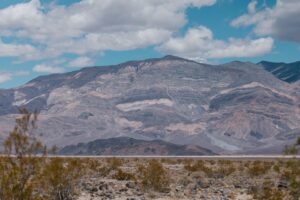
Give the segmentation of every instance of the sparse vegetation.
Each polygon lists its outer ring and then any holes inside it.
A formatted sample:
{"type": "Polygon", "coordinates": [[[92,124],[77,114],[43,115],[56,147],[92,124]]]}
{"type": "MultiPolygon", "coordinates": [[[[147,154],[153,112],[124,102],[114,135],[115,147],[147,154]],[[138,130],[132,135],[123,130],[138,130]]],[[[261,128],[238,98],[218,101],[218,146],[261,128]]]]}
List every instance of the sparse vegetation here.
{"type": "Polygon", "coordinates": [[[9,134],[7,138],[4,142],[4,150],[5,156],[1,158],[0,167],[0,200],[16,199],[25,200],[31,200],[40,199],[39,195],[34,191],[38,181],[37,177],[40,175],[40,170],[43,164],[44,159],[42,158],[45,153],[43,145],[32,136],[33,129],[35,128],[38,114],[36,113],[33,114],[24,109],[20,110],[22,117],[16,119],[16,124],[13,130],[9,134]],[[42,153],[42,157],[35,157],[40,153],[42,153]]]}
{"type": "Polygon", "coordinates": [[[16,119],[16,124],[13,130],[4,142],[4,157],[0,157],[0,200],[67,200],[72,199],[75,190],[74,187],[76,180],[80,175],[79,171],[80,167],[78,161],[74,160],[51,159],[46,157],[47,153],[47,148],[33,136],[38,116],[38,113],[31,113],[24,109],[20,109],[21,117],[16,119]]]}
{"type": "Polygon", "coordinates": [[[71,200],[76,192],[76,188],[77,184],[82,173],[81,168],[81,164],[78,160],[74,159],[68,159],[68,160],[60,158],[51,158],[48,162],[42,169],[42,173],[40,179],[41,183],[41,187],[43,187],[44,195],[43,199],[54,200],[71,200]]]}
{"type": "Polygon", "coordinates": [[[116,173],[114,174],[113,178],[119,180],[123,181],[126,180],[136,180],[135,176],[131,173],[126,172],[122,171],[124,170],[118,169],[116,173]]]}
{"type": "Polygon", "coordinates": [[[145,189],[152,189],[156,191],[163,191],[169,189],[170,179],[166,170],[162,164],[157,160],[151,160],[146,166],[142,165],[139,166],[138,169],[137,173],[140,174],[140,178],[141,184],[145,189]]]}
{"type": "Polygon", "coordinates": [[[260,161],[254,161],[253,164],[248,167],[248,172],[251,177],[258,176],[260,176],[266,174],[266,172],[270,169],[268,165],[265,165],[267,164],[260,161]]]}

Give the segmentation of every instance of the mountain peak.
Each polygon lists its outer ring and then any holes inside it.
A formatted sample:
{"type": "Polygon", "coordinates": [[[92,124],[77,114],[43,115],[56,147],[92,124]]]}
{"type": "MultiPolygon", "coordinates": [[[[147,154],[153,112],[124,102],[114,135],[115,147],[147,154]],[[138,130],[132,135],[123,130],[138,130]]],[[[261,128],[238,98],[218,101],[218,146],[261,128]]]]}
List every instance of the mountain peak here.
{"type": "Polygon", "coordinates": [[[195,62],[196,64],[196,61],[191,60],[184,58],[172,55],[167,55],[163,57],[162,56],[161,60],[175,60],[182,61],[195,62]]]}

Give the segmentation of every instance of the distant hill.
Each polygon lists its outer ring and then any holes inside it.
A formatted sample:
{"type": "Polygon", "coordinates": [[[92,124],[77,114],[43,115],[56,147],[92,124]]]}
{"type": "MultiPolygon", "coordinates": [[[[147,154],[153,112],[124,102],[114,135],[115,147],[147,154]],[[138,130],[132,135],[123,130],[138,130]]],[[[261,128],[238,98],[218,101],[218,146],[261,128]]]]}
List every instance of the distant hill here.
{"type": "Polygon", "coordinates": [[[72,145],[62,148],[59,152],[59,154],[64,155],[215,155],[212,151],[205,149],[195,145],[178,145],[166,142],[159,140],[147,141],[141,140],[137,140],[132,138],[124,137],[117,137],[119,138],[99,139],[91,142],[85,143],[80,143],[76,145],[72,145]]]}
{"type": "MultiPolygon", "coordinates": [[[[61,74],[53,74],[39,77],[19,87],[0,91],[0,143],[13,127],[15,117],[18,112],[18,107],[26,107],[32,110],[36,109],[40,111],[38,126],[36,133],[41,140],[49,146],[56,145],[61,148],[80,143],[87,143],[100,139],[127,137],[145,141],[154,141],[158,140],[170,143],[185,145],[195,145],[219,154],[245,154],[249,152],[264,153],[280,153],[285,146],[294,143],[296,137],[300,135],[300,91],[297,85],[282,81],[272,74],[273,72],[283,79],[290,82],[296,80],[298,67],[290,67],[290,74],[283,75],[283,68],[263,62],[259,65],[247,62],[232,62],[220,65],[205,64],[172,56],[136,61],[132,61],[116,65],[84,68],[80,70],[61,74]],[[281,75],[274,72],[278,71],[282,71],[281,75]]],[[[159,145],[157,152],[163,153],[162,149],[170,149],[159,145]]],[[[140,153],[146,150],[142,148],[140,153]]],[[[166,151],[171,153],[175,151],[166,151]]]]}
{"type": "Polygon", "coordinates": [[[263,61],[259,63],[258,64],[263,66],[265,70],[269,71],[270,72],[278,78],[289,83],[293,83],[299,80],[300,80],[300,61],[291,63],[277,63],[271,62],[263,61]]]}

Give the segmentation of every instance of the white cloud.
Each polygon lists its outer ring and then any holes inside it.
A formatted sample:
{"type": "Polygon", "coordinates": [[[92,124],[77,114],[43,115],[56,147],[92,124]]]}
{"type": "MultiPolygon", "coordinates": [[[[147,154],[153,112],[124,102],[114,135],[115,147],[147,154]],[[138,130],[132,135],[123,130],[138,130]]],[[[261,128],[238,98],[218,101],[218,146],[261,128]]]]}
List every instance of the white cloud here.
{"type": "Polygon", "coordinates": [[[267,7],[260,11],[256,11],[255,8],[253,10],[253,2],[250,3],[248,7],[251,7],[247,13],[233,20],[231,23],[232,26],[237,27],[247,26],[254,25],[254,32],[258,35],[270,35],[278,38],[283,40],[296,42],[300,44],[300,11],[299,13],[300,7],[300,0],[277,0],[276,5],[272,8],[267,7]]]}
{"type": "Polygon", "coordinates": [[[158,50],[164,53],[171,54],[201,61],[205,61],[207,59],[221,58],[234,57],[252,57],[262,55],[267,53],[271,51],[273,46],[273,39],[268,37],[266,38],[252,39],[241,39],[231,38],[227,41],[225,41],[214,39],[213,34],[208,28],[201,26],[189,29],[186,34],[182,37],[174,37],[170,39],[159,47],[158,46],[158,50]]]}
{"type": "Polygon", "coordinates": [[[3,43],[0,37],[0,57],[22,57],[27,58],[31,57],[38,52],[37,51],[33,46],[32,46],[28,44],[11,44],[3,43]]]}
{"type": "Polygon", "coordinates": [[[40,59],[48,57],[57,57],[65,53],[73,53],[81,55],[109,50],[129,50],[159,44],[167,39],[187,22],[185,11],[190,6],[198,7],[207,6],[214,4],[216,0],[147,0],[143,1],[131,0],[103,0],[99,1],[95,0],[83,0],[68,6],[61,6],[53,4],[47,7],[38,0],[33,0],[26,3],[20,3],[0,10],[0,34],[19,38],[31,41],[39,46],[40,52],[24,59],[40,59]]]}
{"type": "Polygon", "coordinates": [[[94,62],[91,58],[87,57],[79,57],[75,59],[68,63],[70,64],[67,64],[71,67],[85,67],[90,66],[94,64],[94,62]]]}
{"type": "Polygon", "coordinates": [[[256,11],[256,6],[258,2],[256,0],[252,0],[248,5],[248,12],[251,13],[255,13],[256,11]]]}
{"type": "Polygon", "coordinates": [[[35,72],[44,73],[63,73],[64,71],[64,69],[63,68],[46,65],[42,64],[41,65],[37,65],[33,67],[33,71],[35,72]]]}
{"type": "Polygon", "coordinates": [[[12,79],[12,74],[10,73],[4,72],[0,72],[0,84],[8,81],[12,79]]]}

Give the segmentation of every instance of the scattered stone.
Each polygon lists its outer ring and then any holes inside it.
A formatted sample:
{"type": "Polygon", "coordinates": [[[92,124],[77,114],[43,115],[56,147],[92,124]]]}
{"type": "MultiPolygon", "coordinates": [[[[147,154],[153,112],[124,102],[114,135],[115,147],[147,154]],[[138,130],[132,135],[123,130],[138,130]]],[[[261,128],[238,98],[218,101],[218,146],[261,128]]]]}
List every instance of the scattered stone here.
{"type": "Polygon", "coordinates": [[[289,186],[288,181],[284,180],[280,180],[277,185],[278,188],[288,188],[288,184],[289,186]]]}
{"type": "Polygon", "coordinates": [[[135,188],[135,186],[136,186],[134,182],[127,182],[126,185],[127,188],[132,188],[130,189],[135,188]]]}

